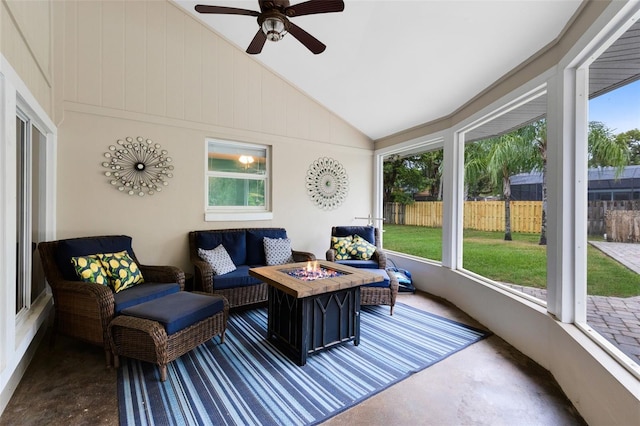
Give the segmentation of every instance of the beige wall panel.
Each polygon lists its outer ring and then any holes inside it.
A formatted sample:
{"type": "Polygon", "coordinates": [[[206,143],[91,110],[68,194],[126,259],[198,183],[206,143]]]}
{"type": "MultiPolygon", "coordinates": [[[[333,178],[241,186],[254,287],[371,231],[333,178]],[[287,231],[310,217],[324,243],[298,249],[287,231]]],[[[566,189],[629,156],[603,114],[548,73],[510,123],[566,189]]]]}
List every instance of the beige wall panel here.
{"type": "Polygon", "coordinates": [[[124,50],[125,64],[125,109],[129,111],[146,112],[146,79],[147,75],[146,64],[146,12],[147,2],[134,1],[125,3],[125,34],[126,34],[124,50]]]}
{"type": "Polygon", "coordinates": [[[291,137],[298,138],[307,139],[308,133],[308,128],[307,124],[309,116],[305,115],[301,107],[303,103],[303,99],[297,90],[288,84],[285,88],[286,108],[286,113],[285,117],[286,123],[287,135],[291,137]]]}
{"type": "Polygon", "coordinates": [[[78,29],[77,33],[78,41],[77,49],[79,58],[83,58],[78,63],[77,85],[78,89],[77,96],[77,101],[81,103],[96,105],[101,105],[102,58],[101,51],[101,20],[102,4],[99,2],[78,2],[78,29]]]}
{"type": "Polygon", "coordinates": [[[102,66],[102,81],[101,87],[102,93],[101,97],[103,106],[120,110],[125,109],[125,103],[124,82],[126,65],[125,60],[125,4],[122,2],[107,2],[102,4],[102,31],[101,35],[102,57],[100,65],[102,66]]]}
{"type": "Polygon", "coordinates": [[[184,118],[184,92],[181,83],[184,79],[184,48],[185,38],[184,31],[185,13],[174,7],[167,7],[166,11],[167,15],[166,20],[166,80],[165,84],[166,90],[166,116],[176,118],[184,118]]]}
{"type": "Polygon", "coordinates": [[[251,139],[239,133],[225,137],[273,145],[273,220],[256,222],[204,222],[204,149],[206,137],[223,136],[214,129],[191,129],[186,121],[183,126],[159,124],[151,121],[142,121],[135,116],[120,118],[97,114],[93,108],[88,113],[69,111],[59,129],[58,170],[73,170],[73,173],[60,173],[58,180],[58,238],[79,236],[124,233],[134,237],[134,248],[141,261],[148,264],[174,264],[190,272],[187,248],[187,234],[190,230],[241,227],[284,226],[297,248],[314,252],[318,256],[324,257],[331,225],[365,223],[353,217],[368,214],[372,202],[369,180],[356,177],[372,175],[371,151],[337,147],[288,138],[270,138],[255,134],[251,139]],[[104,152],[119,139],[127,136],[150,138],[169,151],[175,167],[174,176],[162,193],[143,197],[125,195],[111,186],[101,166],[104,152]],[[329,156],[342,163],[350,177],[350,188],[347,200],[337,210],[323,211],[312,204],[306,192],[305,179],[309,165],[318,158],[329,156]]]}
{"type": "Polygon", "coordinates": [[[202,73],[203,77],[202,86],[203,97],[202,98],[202,115],[203,121],[213,124],[218,123],[218,80],[219,72],[217,64],[218,58],[218,49],[219,39],[208,32],[203,39],[202,48],[202,73]]]}
{"type": "MultiPolygon", "coordinates": [[[[202,53],[203,49],[202,44],[202,40],[204,31],[202,25],[191,19],[185,19],[185,43],[184,50],[185,60],[184,79],[182,82],[185,97],[184,108],[184,115],[185,119],[198,122],[202,121],[202,81],[203,77],[202,72],[202,53]]],[[[206,36],[210,36],[208,32],[206,36]]]]}
{"type": "Polygon", "coordinates": [[[51,4],[47,1],[18,1],[12,0],[6,2],[7,12],[10,12],[25,41],[29,45],[32,55],[40,70],[46,79],[50,80],[52,75],[51,64],[51,4]]]}
{"type": "Polygon", "coordinates": [[[374,149],[374,145],[372,140],[366,137],[364,137],[360,131],[333,114],[329,113],[331,124],[330,128],[331,132],[330,140],[337,144],[346,144],[350,146],[355,146],[368,149],[374,149]]]}
{"type": "Polygon", "coordinates": [[[283,116],[286,112],[286,108],[284,90],[287,84],[275,75],[267,70],[262,73],[262,115],[263,119],[262,126],[262,131],[272,134],[286,134],[286,118],[283,116]]]}
{"type": "Polygon", "coordinates": [[[163,2],[152,2],[147,5],[146,52],[146,109],[147,113],[160,116],[164,116],[166,113],[166,46],[166,10],[168,6],[163,2]]]}
{"type": "Polygon", "coordinates": [[[249,71],[252,60],[245,53],[238,50],[234,54],[234,100],[233,104],[234,124],[234,128],[249,128],[250,99],[251,95],[250,90],[250,76],[249,71]]]}
{"type": "Polygon", "coordinates": [[[233,119],[235,95],[234,92],[234,54],[237,49],[233,47],[226,41],[219,39],[218,43],[217,60],[218,77],[217,81],[218,85],[217,89],[218,111],[218,117],[217,124],[226,127],[233,127],[233,119]]]}
{"type": "MultiPolygon", "coordinates": [[[[332,114],[327,110],[320,108],[316,104],[315,108],[311,112],[309,119],[309,127],[310,134],[313,140],[331,141],[332,134],[331,130],[332,118],[332,114]]],[[[336,139],[335,142],[340,144],[340,139],[336,139]]]]}
{"type": "MultiPolygon", "coordinates": [[[[50,115],[52,114],[52,87],[51,78],[43,72],[42,63],[32,54],[31,45],[27,45],[26,39],[36,44],[49,46],[51,34],[28,29],[40,25],[37,21],[26,28],[18,28],[12,17],[13,10],[7,9],[7,4],[3,3],[0,6],[0,49],[13,68],[27,86],[42,108],[50,115]]],[[[9,4],[17,11],[20,17],[29,12],[37,4],[23,5],[13,3],[9,4]]],[[[34,14],[34,20],[46,20],[40,24],[45,29],[50,29],[49,13],[43,14],[34,14]]]]}
{"type": "Polygon", "coordinates": [[[78,3],[74,2],[64,2],[64,22],[55,23],[64,27],[64,41],[60,43],[63,47],[63,51],[59,53],[64,55],[60,65],[56,67],[64,74],[60,80],[64,82],[63,94],[65,100],[74,102],[78,100],[78,84],[77,86],[78,75],[78,3]]]}
{"type": "Polygon", "coordinates": [[[248,63],[248,73],[247,80],[249,99],[247,108],[248,114],[248,118],[247,129],[254,131],[260,131],[262,128],[262,92],[261,90],[262,80],[261,76],[264,69],[254,60],[251,59],[248,63]]]}

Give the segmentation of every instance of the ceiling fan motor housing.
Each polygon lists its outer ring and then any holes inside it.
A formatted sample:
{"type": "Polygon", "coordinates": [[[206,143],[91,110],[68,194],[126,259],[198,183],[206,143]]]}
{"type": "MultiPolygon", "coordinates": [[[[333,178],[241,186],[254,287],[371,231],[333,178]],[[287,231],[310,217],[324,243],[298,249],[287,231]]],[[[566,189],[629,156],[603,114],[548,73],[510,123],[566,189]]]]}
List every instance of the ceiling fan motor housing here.
{"type": "Polygon", "coordinates": [[[258,22],[268,40],[275,42],[280,41],[289,30],[289,21],[287,17],[277,10],[273,9],[262,13],[258,16],[258,22]]]}

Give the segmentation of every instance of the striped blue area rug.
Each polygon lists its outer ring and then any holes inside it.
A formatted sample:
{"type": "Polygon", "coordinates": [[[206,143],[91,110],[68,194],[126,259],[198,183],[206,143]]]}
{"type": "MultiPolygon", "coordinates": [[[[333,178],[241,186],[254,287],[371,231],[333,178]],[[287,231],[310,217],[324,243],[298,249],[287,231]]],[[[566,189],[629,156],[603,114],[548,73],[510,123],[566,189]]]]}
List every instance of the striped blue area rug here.
{"type": "Polygon", "coordinates": [[[265,308],[234,313],[230,316],[224,345],[215,338],[169,364],[167,381],[161,383],[156,365],[123,358],[118,374],[118,399],[121,425],[312,425],[323,421],[487,336],[486,332],[401,304],[396,304],[392,317],[387,306],[367,306],[362,308],[360,344],[347,343],[309,357],[305,366],[298,367],[265,339],[267,316],[265,308]]]}

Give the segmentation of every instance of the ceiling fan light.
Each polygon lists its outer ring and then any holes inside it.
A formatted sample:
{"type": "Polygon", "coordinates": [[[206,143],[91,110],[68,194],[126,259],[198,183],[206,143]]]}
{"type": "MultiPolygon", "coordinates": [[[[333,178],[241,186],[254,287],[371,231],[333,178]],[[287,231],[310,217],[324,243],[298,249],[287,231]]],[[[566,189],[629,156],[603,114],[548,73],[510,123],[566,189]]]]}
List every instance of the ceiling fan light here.
{"type": "Polygon", "coordinates": [[[286,33],[285,23],[280,19],[276,17],[269,17],[264,20],[262,24],[262,30],[266,36],[268,40],[276,42],[281,40],[286,33]]]}

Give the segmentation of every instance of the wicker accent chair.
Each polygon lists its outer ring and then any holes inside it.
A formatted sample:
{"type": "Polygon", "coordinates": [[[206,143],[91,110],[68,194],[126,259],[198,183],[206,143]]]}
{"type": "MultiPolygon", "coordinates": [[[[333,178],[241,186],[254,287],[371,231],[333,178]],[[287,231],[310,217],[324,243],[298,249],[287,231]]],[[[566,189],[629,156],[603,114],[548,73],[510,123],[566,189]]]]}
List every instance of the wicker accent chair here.
{"type": "Polygon", "coordinates": [[[327,260],[354,267],[366,269],[385,276],[385,282],[388,282],[388,286],[381,286],[377,284],[362,286],[360,290],[361,298],[361,305],[386,305],[390,306],[390,314],[392,315],[399,287],[398,281],[395,275],[387,272],[387,258],[381,246],[380,232],[379,228],[370,226],[337,226],[332,228],[331,233],[331,237],[346,237],[355,235],[359,235],[370,243],[376,245],[376,250],[369,260],[348,259],[342,260],[336,258],[337,251],[332,246],[327,250],[326,255],[327,260]]]}
{"type": "Polygon", "coordinates": [[[359,235],[370,243],[375,245],[377,249],[369,261],[353,260],[354,259],[344,260],[336,260],[336,250],[330,247],[326,253],[326,260],[355,267],[377,269],[387,269],[387,258],[382,248],[379,228],[370,226],[334,226],[331,231],[331,237],[346,237],[355,235],[359,235]]]}
{"type": "MultiPolygon", "coordinates": [[[[70,257],[127,250],[129,255],[137,264],[145,280],[139,287],[165,283],[177,283],[183,291],[185,283],[185,275],[181,269],[171,266],[153,266],[141,265],[131,247],[131,237],[121,235],[119,236],[103,236],[85,237],[45,242],[41,242],[38,247],[46,279],[52,290],[55,312],[51,343],[53,344],[57,333],[73,337],[104,348],[107,366],[111,366],[111,353],[108,332],[108,325],[116,314],[114,293],[110,287],[99,284],[83,282],[76,278],[70,257]],[[85,246],[84,253],[73,253],[68,247],[85,246]]],[[[131,290],[123,290],[122,294],[131,290]]]]}

